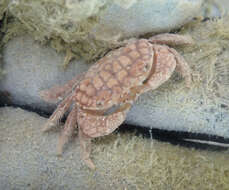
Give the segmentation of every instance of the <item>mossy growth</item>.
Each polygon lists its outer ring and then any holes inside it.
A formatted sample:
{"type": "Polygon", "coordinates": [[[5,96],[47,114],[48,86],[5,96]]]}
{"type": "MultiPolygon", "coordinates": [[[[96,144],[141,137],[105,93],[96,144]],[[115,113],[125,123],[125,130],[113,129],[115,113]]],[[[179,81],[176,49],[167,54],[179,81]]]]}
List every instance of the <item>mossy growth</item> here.
{"type": "Polygon", "coordinates": [[[22,30],[26,33],[32,36],[32,38],[44,44],[49,45],[54,48],[58,52],[66,52],[67,56],[64,65],[67,65],[72,58],[77,58],[82,57],[88,62],[92,62],[101,57],[111,49],[117,46],[116,40],[120,37],[112,31],[110,31],[104,26],[96,27],[99,22],[100,18],[103,14],[105,9],[112,3],[118,4],[122,7],[128,7],[136,2],[134,0],[126,1],[121,3],[120,0],[112,0],[106,1],[102,0],[80,1],[74,1],[66,0],[68,1],[48,0],[14,0],[16,1],[11,1],[8,7],[9,13],[15,18],[15,22],[7,22],[11,25],[7,30],[5,42],[11,38],[11,34],[19,31],[18,35],[22,34],[19,32],[22,30]],[[14,24],[17,26],[12,26],[14,24]]]}
{"type": "Polygon", "coordinates": [[[9,12],[18,20],[15,22],[11,22],[6,34],[6,40],[10,38],[12,33],[15,33],[15,28],[17,32],[22,30],[29,34],[36,40],[44,44],[48,44],[58,52],[64,52],[69,53],[65,64],[67,64],[71,58],[77,58],[82,57],[89,62],[102,57],[112,46],[112,36],[110,40],[98,38],[95,35],[94,28],[99,21],[100,16],[106,8],[112,1],[95,0],[91,1],[60,1],[54,0],[50,1],[44,0],[35,0],[31,1],[25,0],[18,0],[9,4],[9,12]]]}
{"type": "Polygon", "coordinates": [[[11,1],[9,0],[1,0],[0,3],[0,20],[2,20],[5,12],[7,11],[9,2],[11,1]]]}
{"type": "Polygon", "coordinates": [[[219,105],[223,105],[229,108],[229,100],[227,96],[229,87],[229,23],[229,16],[226,16],[220,19],[210,20],[203,22],[198,22],[191,25],[184,26],[180,33],[185,34],[189,34],[193,37],[196,42],[195,46],[186,47],[181,49],[180,50],[186,59],[192,66],[193,70],[197,73],[199,78],[197,79],[195,84],[200,93],[205,100],[206,103],[209,102],[219,105]]]}
{"type": "Polygon", "coordinates": [[[229,90],[229,16],[225,16],[221,18],[204,20],[202,19],[197,19],[190,23],[182,27],[178,33],[191,36],[194,40],[196,44],[189,46],[174,47],[185,59],[192,69],[193,83],[190,89],[186,88],[184,80],[178,75],[174,73],[171,79],[161,86],[156,90],[144,95],[136,102],[148,106],[168,106],[190,111],[195,111],[201,104],[201,109],[211,106],[214,107],[229,109],[229,100],[228,96],[229,90]],[[152,102],[147,100],[152,99],[152,102]]]}
{"type": "Polygon", "coordinates": [[[193,190],[198,189],[207,190],[218,189],[225,190],[229,189],[229,161],[226,156],[227,152],[213,152],[175,146],[168,143],[162,143],[155,140],[138,137],[134,134],[115,134],[95,140],[93,144],[93,151],[92,155],[97,167],[96,171],[89,171],[89,184],[91,184],[91,189],[96,189],[96,181],[97,177],[104,178],[104,188],[115,187],[118,189],[144,189],[148,190],[153,189],[162,189],[193,190]]]}
{"type": "Polygon", "coordinates": [[[10,1],[11,0],[1,0],[0,3],[0,79],[3,75],[2,64],[3,63],[2,60],[2,53],[1,55],[3,44],[2,40],[6,30],[6,24],[7,26],[6,19],[7,15],[8,5],[10,1]]]}

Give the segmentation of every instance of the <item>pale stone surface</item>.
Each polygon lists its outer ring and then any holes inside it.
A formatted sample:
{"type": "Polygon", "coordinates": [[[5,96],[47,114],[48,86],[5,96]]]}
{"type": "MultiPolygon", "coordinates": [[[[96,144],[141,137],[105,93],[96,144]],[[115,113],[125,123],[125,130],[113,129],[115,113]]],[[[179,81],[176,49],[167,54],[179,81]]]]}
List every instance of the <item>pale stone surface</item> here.
{"type": "Polygon", "coordinates": [[[0,185],[0,189],[4,189],[8,190],[13,189],[17,190],[32,189],[40,189],[44,190],[48,189],[63,190],[73,190],[77,189],[82,190],[99,189],[97,190],[116,189],[121,186],[121,182],[113,186],[107,175],[97,171],[92,172],[82,163],[80,156],[80,148],[78,138],[70,142],[66,148],[62,156],[58,157],[56,153],[56,149],[60,128],[55,131],[54,129],[49,133],[42,133],[41,129],[47,119],[42,117],[35,113],[25,111],[19,108],[3,107],[0,110],[0,185]]]}
{"type": "Polygon", "coordinates": [[[19,108],[13,108],[7,107],[5,108],[0,108],[0,143],[1,141],[0,155],[1,159],[0,164],[0,189],[54,189],[68,189],[72,186],[78,189],[83,189],[85,182],[84,178],[86,174],[81,170],[82,166],[80,163],[79,154],[79,146],[73,147],[69,146],[74,152],[67,152],[65,157],[59,159],[56,155],[56,145],[58,137],[57,133],[53,133],[42,135],[41,130],[42,125],[45,123],[46,119],[34,113],[25,111],[19,108]],[[70,173],[71,171],[75,172],[70,173]]]}
{"type": "Polygon", "coordinates": [[[64,66],[63,68],[64,54],[60,55],[52,49],[47,47],[41,46],[35,42],[29,37],[24,36],[14,39],[8,43],[3,53],[4,70],[6,74],[4,76],[0,82],[0,87],[1,91],[6,91],[10,93],[11,97],[11,101],[15,104],[20,105],[24,105],[36,108],[42,110],[50,111],[50,107],[53,109],[54,106],[48,105],[40,99],[39,94],[40,91],[51,87],[54,85],[63,84],[67,81],[71,79],[76,75],[81,73],[83,71],[87,70],[88,66],[83,60],[78,61],[69,65],[65,71],[64,66]]]}
{"type": "Polygon", "coordinates": [[[152,33],[167,32],[180,27],[181,26],[191,20],[196,16],[200,15],[202,0],[143,0],[139,1],[132,1],[127,7],[125,3],[114,3],[105,10],[104,14],[101,18],[101,21],[98,28],[105,28],[108,32],[111,31],[117,35],[119,34],[122,37],[139,36],[148,33],[152,33]]]}
{"type": "MultiPolygon", "coordinates": [[[[162,98],[160,102],[154,101],[153,103],[153,99],[146,98],[148,94],[144,94],[142,98],[144,102],[139,101],[139,103],[134,105],[130,111],[126,120],[126,123],[131,124],[138,126],[142,126],[150,128],[157,128],[165,130],[174,131],[179,131],[213,135],[222,136],[229,139],[229,130],[228,126],[229,120],[228,111],[220,106],[212,105],[202,106],[201,103],[202,99],[198,96],[199,100],[198,103],[191,105],[179,105],[179,101],[177,102],[172,102],[173,105],[167,102],[166,98],[162,98]]],[[[181,99],[188,95],[188,98],[192,98],[195,99],[195,95],[190,92],[190,94],[186,94],[182,93],[178,95],[178,98],[181,99]]],[[[157,99],[157,94],[154,99],[157,99]]]]}

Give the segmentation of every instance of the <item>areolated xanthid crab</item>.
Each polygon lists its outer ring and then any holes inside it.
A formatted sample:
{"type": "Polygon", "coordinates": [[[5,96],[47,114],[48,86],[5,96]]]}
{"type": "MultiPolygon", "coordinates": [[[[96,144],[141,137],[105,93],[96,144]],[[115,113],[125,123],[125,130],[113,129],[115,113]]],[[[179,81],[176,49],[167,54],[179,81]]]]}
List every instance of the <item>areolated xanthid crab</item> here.
{"type": "Polygon", "coordinates": [[[67,111],[72,108],[68,116],[61,134],[57,148],[59,154],[62,154],[63,147],[72,135],[78,125],[78,132],[81,150],[81,157],[90,169],[96,168],[90,158],[91,146],[91,139],[97,137],[107,135],[113,132],[117,127],[123,123],[130,108],[139,95],[150,90],[154,90],[170,78],[174,70],[180,73],[185,79],[187,88],[192,83],[191,71],[187,63],[176,50],[166,45],[175,45],[192,44],[193,40],[188,36],[173,34],[159,34],[148,39],[136,39],[127,41],[124,46],[112,51],[92,65],[89,70],[81,75],[74,78],[62,86],[56,86],[50,89],[41,92],[41,97],[46,101],[61,100],[60,104],[44,126],[43,131],[47,131],[58,122],[67,111]]]}

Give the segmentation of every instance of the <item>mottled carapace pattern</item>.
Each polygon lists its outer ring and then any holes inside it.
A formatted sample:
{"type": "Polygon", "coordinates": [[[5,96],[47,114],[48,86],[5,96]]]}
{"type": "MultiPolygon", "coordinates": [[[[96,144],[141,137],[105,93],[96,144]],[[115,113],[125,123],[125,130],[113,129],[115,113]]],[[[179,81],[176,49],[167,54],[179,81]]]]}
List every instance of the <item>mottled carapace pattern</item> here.
{"type": "Polygon", "coordinates": [[[113,104],[118,104],[120,98],[133,87],[136,86],[141,85],[150,73],[153,59],[152,48],[151,44],[146,40],[139,40],[135,42],[130,44],[125,47],[120,48],[111,52],[92,66],[86,74],[84,78],[75,89],[76,93],[75,99],[79,104],[85,108],[96,109],[104,109],[108,108],[113,104]]]}

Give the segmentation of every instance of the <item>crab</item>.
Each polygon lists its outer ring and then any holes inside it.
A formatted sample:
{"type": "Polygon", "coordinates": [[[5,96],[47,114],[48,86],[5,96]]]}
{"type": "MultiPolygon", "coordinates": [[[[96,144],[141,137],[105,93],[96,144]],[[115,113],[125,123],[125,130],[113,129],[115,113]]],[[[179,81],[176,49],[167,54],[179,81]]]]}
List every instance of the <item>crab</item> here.
{"type": "Polygon", "coordinates": [[[74,78],[62,86],[55,86],[50,89],[41,91],[40,95],[47,102],[60,101],[59,105],[43,127],[43,131],[47,131],[57,124],[58,122],[69,109],[71,110],[67,118],[63,129],[60,135],[57,148],[58,155],[62,155],[63,147],[69,140],[77,126],[81,152],[81,158],[90,169],[95,169],[95,165],[90,158],[91,148],[91,139],[110,134],[123,123],[130,108],[139,95],[150,90],[154,90],[167,81],[175,70],[184,77],[186,86],[190,87],[192,81],[191,70],[182,56],[174,49],[166,45],[175,45],[192,44],[193,40],[188,36],[167,33],[157,35],[147,39],[135,39],[125,42],[124,46],[110,52],[90,67],[88,71],[74,78]]]}

